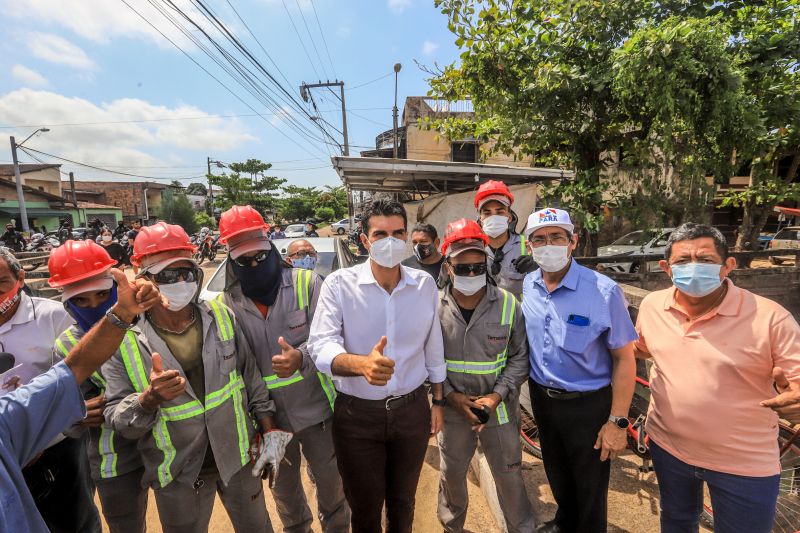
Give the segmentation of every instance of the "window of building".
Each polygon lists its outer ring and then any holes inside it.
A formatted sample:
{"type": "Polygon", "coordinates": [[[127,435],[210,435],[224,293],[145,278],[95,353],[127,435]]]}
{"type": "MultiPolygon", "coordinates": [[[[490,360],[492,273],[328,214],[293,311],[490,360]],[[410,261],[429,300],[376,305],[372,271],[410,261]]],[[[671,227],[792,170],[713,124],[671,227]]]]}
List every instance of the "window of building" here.
{"type": "Polygon", "coordinates": [[[478,161],[478,144],[473,142],[455,142],[451,144],[451,160],[454,162],[459,162],[474,163],[478,161]]]}

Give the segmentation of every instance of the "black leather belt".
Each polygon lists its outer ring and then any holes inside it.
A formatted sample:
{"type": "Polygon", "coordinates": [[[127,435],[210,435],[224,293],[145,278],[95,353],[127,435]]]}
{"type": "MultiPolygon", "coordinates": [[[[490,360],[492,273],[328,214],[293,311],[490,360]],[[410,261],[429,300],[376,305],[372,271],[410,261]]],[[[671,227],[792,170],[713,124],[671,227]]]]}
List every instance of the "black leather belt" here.
{"type": "Polygon", "coordinates": [[[373,400],[365,399],[339,392],[338,395],[343,400],[354,405],[370,408],[378,408],[388,410],[386,411],[397,409],[413,402],[419,396],[425,393],[425,389],[424,384],[408,394],[397,396],[390,396],[383,399],[373,400]]]}
{"type": "Polygon", "coordinates": [[[563,389],[551,388],[543,386],[537,383],[537,387],[548,397],[557,400],[569,400],[591,395],[605,390],[611,387],[610,385],[593,391],[567,391],[563,389]]]}

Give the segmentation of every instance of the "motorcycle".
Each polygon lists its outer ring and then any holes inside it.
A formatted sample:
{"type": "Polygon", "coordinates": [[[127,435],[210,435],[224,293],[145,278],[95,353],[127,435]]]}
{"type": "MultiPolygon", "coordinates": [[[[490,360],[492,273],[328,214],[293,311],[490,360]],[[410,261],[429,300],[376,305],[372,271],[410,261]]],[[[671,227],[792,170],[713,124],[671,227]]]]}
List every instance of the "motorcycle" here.
{"type": "MultiPolygon", "coordinates": [[[[40,253],[44,254],[49,252],[60,245],[58,239],[52,236],[40,233],[36,233],[31,236],[30,240],[24,248],[24,252],[36,253],[40,253]]],[[[22,266],[25,271],[29,272],[34,270],[47,263],[47,257],[43,256],[41,260],[23,262],[22,266]]]]}
{"type": "Polygon", "coordinates": [[[197,252],[194,254],[194,258],[198,265],[202,264],[204,260],[213,261],[215,260],[219,251],[219,235],[215,236],[209,232],[205,233],[201,231],[193,240],[193,244],[197,247],[197,252]]]}

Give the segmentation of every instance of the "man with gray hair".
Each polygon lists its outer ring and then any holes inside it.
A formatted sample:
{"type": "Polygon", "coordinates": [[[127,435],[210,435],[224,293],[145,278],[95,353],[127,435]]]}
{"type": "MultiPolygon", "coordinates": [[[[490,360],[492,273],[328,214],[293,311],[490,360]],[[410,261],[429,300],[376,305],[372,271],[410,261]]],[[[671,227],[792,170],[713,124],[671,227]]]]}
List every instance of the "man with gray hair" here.
{"type": "MultiPolygon", "coordinates": [[[[10,353],[14,356],[19,385],[25,385],[37,376],[48,371],[55,361],[52,349],[56,338],[74,322],[59,302],[47,299],[29,296],[23,292],[25,273],[19,262],[7,248],[0,247],[0,351],[10,353]]],[[[48,528],[54,531],[100,531],[100,521],[93,499],[84,439],[73,439],[58,435],[38,459],[23,469],[23,474],[37,506],[48,528]]]]}

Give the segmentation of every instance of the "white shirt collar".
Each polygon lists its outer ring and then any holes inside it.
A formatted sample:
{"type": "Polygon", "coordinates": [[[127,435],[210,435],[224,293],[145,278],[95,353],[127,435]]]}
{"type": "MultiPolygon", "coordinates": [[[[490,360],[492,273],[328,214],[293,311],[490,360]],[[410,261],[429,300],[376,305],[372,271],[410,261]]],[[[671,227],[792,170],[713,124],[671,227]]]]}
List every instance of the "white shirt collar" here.
{"type": "MultiPolygon", "coordinates": [[[[364,284],[378,284],[371,270],[371,263],[372,259],[368,259],[356,268],[360,269],[357,276],[357,282],[359,285],[364,284]]],[[[414,276],[410,274],[408,267],[400,265],[400,280],[395,290],[400,289],[408,285],[418,285],[418,281],[414,276]]]]}

